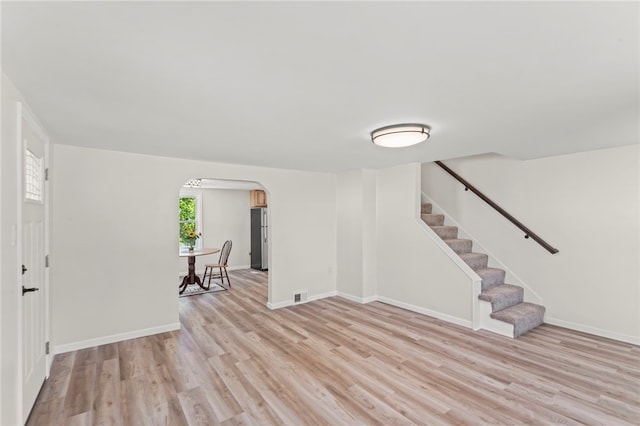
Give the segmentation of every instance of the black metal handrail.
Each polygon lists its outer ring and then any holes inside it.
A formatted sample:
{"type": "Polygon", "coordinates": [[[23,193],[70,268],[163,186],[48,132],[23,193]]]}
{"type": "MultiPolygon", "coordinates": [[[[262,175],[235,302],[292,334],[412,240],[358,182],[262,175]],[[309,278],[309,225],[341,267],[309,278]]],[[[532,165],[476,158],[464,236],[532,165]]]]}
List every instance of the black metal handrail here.
{"type": "Polygon", "coordinates": [[[470,190],[516,226],[525,233],[525,240],[530,237],[552,254],[556,254],[560,251],[549,244],[497,204],[486,196],[471,184],[463,178],[440,161],[436,161],[434,162],[457,180],[464,185],[465,191],[470,190]]]}

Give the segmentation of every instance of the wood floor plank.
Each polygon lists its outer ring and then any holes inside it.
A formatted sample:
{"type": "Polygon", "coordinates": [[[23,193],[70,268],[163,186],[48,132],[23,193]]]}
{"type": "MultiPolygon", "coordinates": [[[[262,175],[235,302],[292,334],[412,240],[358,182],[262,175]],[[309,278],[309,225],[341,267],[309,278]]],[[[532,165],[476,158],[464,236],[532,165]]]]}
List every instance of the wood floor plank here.
{"type": "Polygon", "coordinates": [[[95,412],[94,416],[96,425],[123,425],[120,399],[121,401],[120,390],[121,392],[120,384],[119,367],[118,358],[114,358],[103,361],[98,372],[97,383],[95,398],[93,405],[95,412]]]}
{"type": "Polygon", "coordinates": [[[159,382],[164,393],[165,403],[164,407],[166,414],[166,425],[179,426],[188,425],[188,422],[183,411],[178,397],[178,393],[174,385],[174,381],[170,374],[166,365],[161,365],[157,367],[157,373],[156,378],[159,382]]]}
{"type": "MultiPolygon", "coordinates": [[[[226,354],[222,356],[209,358],[209,362],[216,371],[242,408],[244,413],[250,414],[248,419],[260,419],[265,424],[278,424],[278,417],[264,400],[260,393],[250,382],[242,371],[240,371],[236,365],[237,360],[231,355],[226,354]]],[[[246,421],[248,418],[242,418],[246,421]]]]}
{"type": "Polygon", "coordinates": [[[71,373],[77,352],[69,352],[56,356],[56,363],[53,364],[51,368],[50,375],[38,398],[39,401],[48,401],[51,399],[58,399],[62,395],[66,395],[71,376],[71,373]]]}
{"type": "Polygon", "coordinates": [[[120,384],[121,388],[120,392],[121,396],[122,423],[126,425],[138,425],[150,423],[152,418],[152,414],[148,407],[145,392],[145,376],[137,376],[121,380],[120,384]]]}
{"type": "MultiPolygon", "coordinates": [[[[63,396],[46,399],[48,400],[38,401],[34,407],[28,419],[28,425],[60,425],[64,424],[64,404],[65,398],[63,396]]],[[[63,393],[59,395],[65,395],[63,393]]]]}
{"type": "Polygon", "coordinates": [[[566,424],[640,425],[640,347],[544,324],[516,340],[481,331],[474,331],[379,302],[364,305],[335,297],[275,310],[267,309],[267,273],[246,270],[230,272],[233,287],[229,291],[179,298],[181,330],[57,355],[48,378],[29,419],[28,425],[234,425],[357,425],[566,424]]]}
{"type": "Polygon", "coordinates": [[[93,348],[79,351],[76,355],[72,369],[70,373],[70,381],[67,389],[64,407],[64,417],[69,418],[83,414],[87,414],[82,416],[78,416],[75,421],[90,422],[90,418],[91,414],[96,387],[95,385],[96,379],[96,350],[93,348]]]}
{"type": "Polygon", "coordinates": [[[215,414],[206,396],[206,390],[202,388],[198,387],[177,394],[189,425],[200,426],[206,426],[220,423],[215,414]]]}
{"type": "Polygon", "coordinates": [[[256,378],[260,377],[259,381],[255,379],[252,382],[265,402],[278,417],[279,421],[284,424],[304,424],[310,421],[307,416],[306,412],[299,412],[295,408],[294,400],[295,396],[290,394],[289,390],[280,385],[275,379],[273,372],[271,374],[259,365],[252,359],[241,361],[237,363],[239,369],[252,377],[256,378]]]}
{"type": "Polygon", "coordinates": [[[166,370],[171,378],[173,387],[178,392],[182,392],[199,386],[199,382],[197,376],[189,367],[187,355],[192,351],[183,349],[176,338],[172,337],[164,340],[164,344],[165,364],[166,370]]]}

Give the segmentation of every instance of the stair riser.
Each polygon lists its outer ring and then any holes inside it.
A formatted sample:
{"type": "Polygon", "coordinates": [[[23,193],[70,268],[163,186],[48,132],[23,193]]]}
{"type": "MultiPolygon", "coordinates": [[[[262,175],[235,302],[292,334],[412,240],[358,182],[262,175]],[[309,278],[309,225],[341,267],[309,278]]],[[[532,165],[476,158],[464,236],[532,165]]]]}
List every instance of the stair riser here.
{"type": "Polygon", "coordinates": [[[493,313],[509,307],[514,306],[518,304],[523,302],[523,291],[521,292],[507,295],[491,302],[493,313]]]}
{"type": "Polygon", "coordinates": [[[458,231],[457,227],[450,227],[446,226],[448,227],[432,227],[432,228],[437,235],[444,240],[449,239],[456,239],[457,237],[458,231]]]}
{"type": "Polygon", "coordinates": [[[522,297],[518,298],[515,298],[511,299],[503,298],[495,301],[491,303],[492,307],[492,311],[496,312],[503,309],[516,305],[523,302],[523,301],[522,297]]]}
{"type": "Polygon", "coordinates": [[[444,215],[436,214],[422,214],[421,216],[423,221],[428,225],[431,226],[440,226],[444,225],[444,215]]]}
{"type": "Polygon", "coordinates": [[[482,269],[487,267],[488,262],[488,258],[486,255],[482,257],[468,259],[464,258],[463,260],[474,270],[482,269]]]}
{"type": "Polygon", "coordinates": [[[432,212],[432,204],[428,203],[424,203],[421,207],[421,213],[424,214],[431,214],[432,212]]]}
{"type": "Polygon", "coordinates": [[[490,276],[484,277],[482,278],[482,282],[481,286],[483,292],[484,291],[494,286],[504,284],[505,274],[503,270],[501,274],[496,273],[490,276]]]}
{"type": "Polygon", "coordinates": [[[468,253],[471,252],[472,248],[472,241],[470,240],[462,240],[464,241],[446,242],[453,251],[458,254],[468,253]]]}
{"type": "MultiPolygon", "coordinates": [[[[514,338],[518,337],[522,335],[536,327],[544,323],[544,318],[545,308],[539,305],[539,309],[535,312],[532,312],[517,318],[513,324],[514,326],[514,338]]],[[[489,315],[493,318],[502,321],[502,320],[499,316],[500,311],[489,315]]]]}

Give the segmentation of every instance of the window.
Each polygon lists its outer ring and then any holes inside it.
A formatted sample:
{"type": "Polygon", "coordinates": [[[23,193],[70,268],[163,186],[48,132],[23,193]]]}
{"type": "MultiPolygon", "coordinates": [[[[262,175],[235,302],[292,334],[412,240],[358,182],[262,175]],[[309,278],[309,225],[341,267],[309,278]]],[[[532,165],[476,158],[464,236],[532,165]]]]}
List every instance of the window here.
{"type": "MultiPolygon", "coordinates": [[[[199,193],[185,192],[181,191],[179,201],[179,245],[180,249],[186,248],[188,246],[187,241],[187,234],[190,232],[201,233],[202,231],[201,221],[202,213],[201,215],[202,197],[199,193]]],[[[202,248],[202,236],[196,242],[196,248],[202,248]]]]}
{"type": "Polygon", "coordinates": [[[43,202],[43,159],[37,156],[27,148],[25,151],[24,189],[25,193],[25,198],[28,200],[43,202]]]}

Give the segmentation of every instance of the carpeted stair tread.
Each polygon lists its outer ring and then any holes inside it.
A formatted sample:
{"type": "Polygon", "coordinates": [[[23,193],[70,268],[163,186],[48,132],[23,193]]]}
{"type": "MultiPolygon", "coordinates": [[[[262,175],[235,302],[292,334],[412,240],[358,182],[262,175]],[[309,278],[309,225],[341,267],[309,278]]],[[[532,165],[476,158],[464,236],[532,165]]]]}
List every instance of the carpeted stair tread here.
{"type": "Polygon", "coordinates": [[[514,337],[518,337],[530,330],[543,323],[545,309],[543,306],[530,303],[519,303],[519,304],[491,313],[491,318],[512,324],[514,325],[514,337]]]}
{"type": "Polygon", "coordinates": [[[501,269],[495,268],[483,268],[475,271],[482,279],[482,291],[485,291],[490,288],[494,286],[504,284],[505,275],[505,271],[501,269]]]}
{"type": "Polygon", "coordinates": [[[432,204],[430,203],[422,203],[421,208],[421,213],[424,214],[431,214],[432,212],[432,204]]]}
{"type": "Polygon", "coordinates": [[[445,219],[444,215],[440,214],[435,214],[425,213],[420,215],[422,219],[427,225],[432,226],[440,226],[444,225],[444,219],[445,219]]]}
{"type": "Polygon", "coordinates": [[[447,239],[443,241],[450,246],[455,253],[459,254],[471,252],[472,248],[472,240],[466,239],[447,239]]]}
{"type": "Polygon", "coordinates": [[[457,238],[458,228],[454,226],[431,226],[431,227],[436,234],[440,236],[440,238],[444,240],[457,238]]]}
{"type": "Polygon", "coordinates": [[[524,293],[524,289],[518,286],[507,284],[501,284],[490,288],[482,292],[478,297],[479,300],[490,302],[492,306],[492,311],[496,312],[523,302],[524,293]]]}
{"type": "Polygon", "coordinates": [[[477,270],[487,268],[488,260],[488,255],[482,253],[478,253],[471,252],[467,253],[462,253],[458,256],[463,259],[474,271],[477,270]]]}

